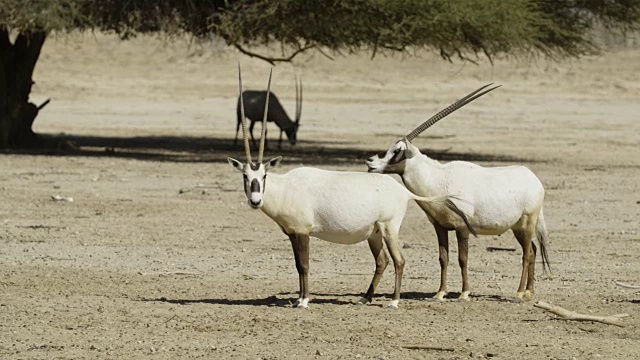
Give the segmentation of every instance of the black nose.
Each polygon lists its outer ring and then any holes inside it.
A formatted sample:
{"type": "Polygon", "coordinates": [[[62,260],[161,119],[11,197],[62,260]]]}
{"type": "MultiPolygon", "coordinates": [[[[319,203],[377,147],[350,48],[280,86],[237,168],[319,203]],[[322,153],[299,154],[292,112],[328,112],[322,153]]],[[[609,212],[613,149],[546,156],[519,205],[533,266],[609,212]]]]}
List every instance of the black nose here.
{"type": "Polygon", "coordinates": [[[374,157],[371,157],[366,160],[370,162],[374,161],[374,157]]]}
{"type": "Polygon", "coordinates": [[[249,201],[251,205],[256,206],[258,206],[260,203],[260,201],[254,202],[254,201],[250,199],[249,201]]]}

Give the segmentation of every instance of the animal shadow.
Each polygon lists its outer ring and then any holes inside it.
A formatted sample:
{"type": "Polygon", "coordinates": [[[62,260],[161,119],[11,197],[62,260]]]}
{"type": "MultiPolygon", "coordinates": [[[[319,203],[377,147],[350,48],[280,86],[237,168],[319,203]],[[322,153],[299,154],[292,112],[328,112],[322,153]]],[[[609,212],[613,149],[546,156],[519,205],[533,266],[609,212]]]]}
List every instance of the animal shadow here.
{"type": "MultiPolygon", "coordinates": [[[[400,295],[402,299],[413,300],[423,300],[433,302],[440,302],[432,298],[436,295],[436,292],[404,292],[400,295]]],[[[511,303],[513,299],[511,299],[497,295],[493,295],[473,294],[473,292],[470,296],[471,301],[481,301],[498,302],[511,303]]],[[[444,299],[447,301],[457,301],[461,293],[459,292],[448,292],[444,299]]]]}
{"type": "Polygon", "coordinates": [[[269,296],[264,298],[248,299],[169,299],[165,297],[155,298],[145,298],[138,300],[145,302],[161,302],[180,305],[203,304],[219,305],[242,306],[286,306],[290,303],[285,299],[280,299],[275,296],[269,296]]]}
{"type": "MultiPolygon", "coordinates": [[[[355,304],[357,299],[358,299],[364,295],[360,293],[356,294],[348,294],[340,293],[342,294],[326,293],[311,293],[310,295],[311,299],[310,304],[325,304],[342,305],[346,305],[355,304]],[[341,297],[350,299],[352,300],[344,300],[336,299],[341,297]]],[[[291,296],[290,301],[292,305],[297,299],[298,294],[291,292],[282,292],[277,295],[282,296],[291,296]]]]}
{"type": "MultiPolygon", "coordinates": [[[[145,298],[138,300],[145,302],[161,302],[179,305],[204,304],[216,305],[239,306],[250,306],[289,307],[293,306],[297,298],[297,294],[289,293],[277,294],[280,295],[292,295],[292,298],[286,298],[274,296],[269,296],[264,298],[248,299],[170,299],[165,297],[155,298],[145,298]]],[[[337,305],[352,304],[353,302],[339,300],[337,299],[330,299],[316,298],[312,297],[311,304],[333,304],[337,305]]]]}

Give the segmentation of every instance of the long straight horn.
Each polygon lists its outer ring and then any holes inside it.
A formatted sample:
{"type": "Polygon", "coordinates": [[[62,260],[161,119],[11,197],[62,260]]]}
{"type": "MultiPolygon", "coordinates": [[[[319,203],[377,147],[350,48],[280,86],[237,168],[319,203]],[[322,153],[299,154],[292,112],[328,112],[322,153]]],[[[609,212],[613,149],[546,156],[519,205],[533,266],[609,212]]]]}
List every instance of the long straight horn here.
{"type": "Polygon", "coordinates": [[[296,111],[295,118],[296,124],[300,124],[299,123],[301,117],[302,105],[302,81],[298,77],[296,73],[296,111]]]}
{"type": "Polygon", "coordinates": [[[487,93],[501,86],[502,85],[498,85],[485,91],[481,92],[480,91],[493,84],[491,83],[478,89],[461,99],[455,102],[446,108],[442,110],[424,122],[407,135],[406,139],[410,141],[420,134],[428,128],[436,123],[440,120],[467,104],[487,93]]]}
{"type": "Polygon", "coordinates": [[[261,163],[263,158],[264,149],[266,137],[267,122],[269,102],[270,88],[272,76],[272,70],[271,68],[265,100],[265,106],[262,124],[262,128],[260,141],[259,146],[258,163],[261,163]]]}
{"type": "Polygon", "coordinates": [[[243,89],[240,63],[238,63],[239,79],[239,87],[240,97],[239,95],[240,102],[241,122],[243,133],[244,144],[245,154],[247,159],[247,163],[250,164],[252,163],[251,153],[250,148],[248,135],[247,130],[246,122],[244,108],[243,93],[243,89]]]}

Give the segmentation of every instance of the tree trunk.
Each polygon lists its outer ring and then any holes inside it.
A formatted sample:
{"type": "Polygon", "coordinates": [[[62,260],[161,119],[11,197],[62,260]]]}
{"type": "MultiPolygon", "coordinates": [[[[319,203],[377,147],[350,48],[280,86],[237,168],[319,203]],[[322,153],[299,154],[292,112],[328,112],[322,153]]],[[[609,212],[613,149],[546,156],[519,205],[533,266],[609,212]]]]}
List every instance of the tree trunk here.
{"type": "Polygon", "coordinates": [[[19,34],[13,44],[11,43],[8,29],[4,26],[0,26],[0,149],[13,148],[37,147],[44,144],[32,130],[32,125],[41,107],[40,108],[29,102],[29,95],[33,84],[32,77],[35,66],[46,37],[46,31],[35,31],[19,34]]]}

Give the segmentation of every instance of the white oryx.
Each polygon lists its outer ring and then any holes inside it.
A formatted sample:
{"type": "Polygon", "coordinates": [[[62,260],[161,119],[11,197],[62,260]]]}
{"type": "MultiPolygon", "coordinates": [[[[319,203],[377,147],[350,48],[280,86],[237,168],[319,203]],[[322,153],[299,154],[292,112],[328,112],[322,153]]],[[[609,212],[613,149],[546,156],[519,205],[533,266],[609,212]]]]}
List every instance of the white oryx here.
{"type": "Polygon", "coordinates": [[[483,167],[466,161],[455,161],[443,164],[424,155],[410,141],[429,127],[459,108],[499,86],[478,93],[490,85],[489,84],[462,98],[423,123],[405,137],[399,140],[386,152],[370,158],[365,162],[370,173],[398,174],[408,189],[415,194],[432,197],[445,196],[453,196],[463,200],[458,206],[468,218],[471,226],[440,203],[418,203],[435,228],[439,245],[439,258],[441,270],[440,287],[434,298],[442,301],[446,293],[446,283],[448,260],[448,231],[455,231],[458,243],[459,259],[462,275],[462,291],[459,298],[467,300],[470,292],[467,275],[468,241],[469,233],[472,228],[482,235],[500,235],[511,229],[523,250],[521,281],[515,296],[516,302],[525,297],[529,298],[533,295],[535,258],[537,250],[532,238],[535,234],[540,244],[543,266],[549,268],[546,244],[547,233],[543,213],[543,204],[545,192],[541,181],[525,166],[483,167]]]}
{"type": "MultiPolygon", "coordinates": [[[[282,158],[278,157],[262,163],[267,122],[264,116],[257,163],[252,161],[244,116],[242,122],[246,163],[230,158],[228,160],[231,166],[243,173],[245,191],[250,207],[260,209],[275,222],[290,239],[299,276],[300,292],[295,306],[307,309],[309,300],[308,274],[309,270],[309,237],[313,236],[333,243],[350,245],[367,240],[376,262],[376,269],[368,290],[360,302],[365,303],[371,302],[376,287],[389,261],[383,247],[385,242],[395,265],[395,288],[389,307],[398,307],[404,262],[398,241],[398,234],[409,200],[442,204],[451,207],[452,213],[464,216],[448,197],[427,198],[415,196],[393,178],[387,175],[356,172],[330,171],[306,167],[296,168],[285,174],[276,174],[267,171],[279,164],[282,158]]],[[[239,86],[242,94],[241,72],[239,68],[239,86]]],[[[241,112],[244,107],[241,101],[241,112]]]]}
{"type": "Polygon", "coordinates": [[[282,138],[282,133],[285,132],[291,145],[295,145],[297,141],[297,133],[300,121],[302,108],[302,81],[298,81],[296,76],[296,98],[295,121],[290,118],[275,94],[269,91],[248,90],[241,92],[242,96],[238,96],[237,109],[237,119],[236,136],[234,142],[234,146],[237,142],[239,129],[242,123],[241,119],[243,113],[251,122],[249,130],[251,139],[255,147],[255,140],[253,134],[253,130],[255,123],[262,120],[265,111],[267,111],[267,121],[275,123],[280,129],[280,133],[278,147],[281,148],[282,138]],[[244,104],[244,109],[241,109],[241,104],[244,104]],[[265,106],[268,98],[269,105],[265,106]]]}

